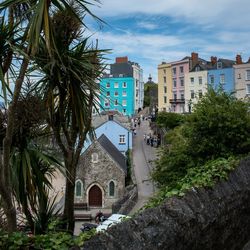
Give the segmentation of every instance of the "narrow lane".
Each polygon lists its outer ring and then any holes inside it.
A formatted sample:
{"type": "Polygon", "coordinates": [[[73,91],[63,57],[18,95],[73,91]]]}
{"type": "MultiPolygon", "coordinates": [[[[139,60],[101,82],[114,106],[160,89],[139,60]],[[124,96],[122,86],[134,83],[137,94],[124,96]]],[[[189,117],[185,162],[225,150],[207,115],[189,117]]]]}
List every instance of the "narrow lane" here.
{"type": "Polygon", "coordinates": [[[132,215],[140,209],[149,199],[149,198],[153,196],[154,192],[154,188],[153,184],[151,180],[150,173],[152,167],[151,162],[156,159],[156,148],[150,146],[145,144],[144,138],[144,134],[152,133],[150,129],[148,121],[145,120],[141,122],[141,127],[137,127],[137,134],[133,138],[133,164],[138,190],[138,201],[137,203],[130,213],[132,215]]]}

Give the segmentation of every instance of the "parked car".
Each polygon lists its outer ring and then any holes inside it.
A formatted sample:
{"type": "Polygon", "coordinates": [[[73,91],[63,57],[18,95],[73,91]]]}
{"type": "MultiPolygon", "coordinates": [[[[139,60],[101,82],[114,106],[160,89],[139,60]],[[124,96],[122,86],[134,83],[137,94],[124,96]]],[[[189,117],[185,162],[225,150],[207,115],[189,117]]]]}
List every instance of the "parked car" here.
{"type": "Polygon", "coordinates": [[[82,224],[82,226],[80,228],[81,231],[83,232],[90,231],[92,229],[97,227],[97,225],[92,223],[86,223],[82,224]]]}
{"type": "Polygon", "coordinates": [[[111,216],[106,219],[108,220],[106,220],[96,227],[96,231],[99,232],[105,231],[106,230],[112,226],[117,224],[123,221],[123,220],[131,218],[132,217],[120,214],[112,214],[111,216]]]}

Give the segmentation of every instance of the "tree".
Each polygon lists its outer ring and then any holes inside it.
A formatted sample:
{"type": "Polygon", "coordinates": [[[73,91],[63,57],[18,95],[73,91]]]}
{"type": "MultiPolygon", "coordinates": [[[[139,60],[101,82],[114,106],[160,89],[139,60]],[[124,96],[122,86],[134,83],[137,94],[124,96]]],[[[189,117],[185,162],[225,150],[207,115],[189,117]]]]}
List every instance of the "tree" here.
{"type": "MultiPolygon", "coordinates": [[[[8,115],[6,127],[6,133],[3,142],[2,156],[0,162],[0,172],[1,176],[0,187],[0,193],[2,198],[4,211],[7,218],[9,232],[16,230],[16,213],[13,201],[12,189],[10,173],[10,158],[14,127],[15,112],[17,108],[22,86],[31,62],[38,50],[40,40],[43,39],[48,51],[48,56],[52,62],[57,53],[57,49],[54,43],[54,35],[51,26],[51,15],[54,11],[66,9],[72,15],[80,20],[80,17],[73,7],[68,4],[68,1],[58,0],[53,1],[41,0],[29,1],[21,0],[5,0],[0,5],[0,11],[3,15],[0,28],[5,32],[1,33],[0,45],[3,51],[0,51],[1,55],[0,60],[1,65],[0,76],[1,81],[6,103],[7,103],[7,90],[11,95],[11,100],[8,106],[8,115]],[[13,93],[8,87],[9,79],[14,84],[13,93]],[[15,69],[11,70],[12,65],[15,69]]],[[[78,7],[78,11],[85,14],[89,14],[96,18],[87,8],[88,2],[81,0],[76,0],[78,7]]]]}
{"type": "MultiPolygon", "coordinates": [[[[161,185],[169,185],[176,186],[179,179],[185,176],[190,168],[202,168],[206,162],[220,158],[228,158],[232,156],[244,155],[250,152],[250,124],[249,103],[236,99],[231,95],[220,90],[209,89],[207,93],[194,107],[194,112],[190,114],[182,125],[177,127],[167,135],[167,146],[164,148],[152,177],[161,185]]],[[[163,124],[164,120],[159,123],[163,124]]]]}
{"type": "Polygon", "coordinates": [[[156,121],[158,126],[162,127],[168,130],[174,129],[176,127],[184,123],[185,119],[184,115],[176,113],[163,112],[159,112],[156,121]]]}
{"type": "Polygon", "coordinates": [[[48,110],[48,117],[47,121],[52,129],[58,145],[61,150],[64,160],[67,175],[65,196],[64,215],[63,217],[66,223],[66,228],[73,234],[74,226],[74,197],[76,170],[80,154],[82,150],[87,133],[91,132],[92,109],[96,108],[99,88],[97,80],[103,70],[102,59],[102,52],[92,45],[88,45],[88,39],[81,37],[81,24],[78,19],[70,15],[67,10],[55,12],[52,18],[52,25],[54,33],[54,42],[59,53],[55,56],[52,64],[49,58],[49,52],[46,47],[45,41],[41,39],[38,53],[35,58],[36,64],[44,76],[38,83],[42,95],[48,110]]]}

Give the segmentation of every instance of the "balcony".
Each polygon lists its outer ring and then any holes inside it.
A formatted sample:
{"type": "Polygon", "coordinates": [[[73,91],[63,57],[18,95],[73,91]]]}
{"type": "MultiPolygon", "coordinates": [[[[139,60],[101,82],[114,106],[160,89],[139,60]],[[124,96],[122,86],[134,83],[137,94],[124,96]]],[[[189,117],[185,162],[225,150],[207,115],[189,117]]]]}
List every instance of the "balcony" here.
{"type": "Polygon", "coordinates": [[[185,103],[185,99],[171,99],[168,101],[172,104],[174,104],[185,103]]]}

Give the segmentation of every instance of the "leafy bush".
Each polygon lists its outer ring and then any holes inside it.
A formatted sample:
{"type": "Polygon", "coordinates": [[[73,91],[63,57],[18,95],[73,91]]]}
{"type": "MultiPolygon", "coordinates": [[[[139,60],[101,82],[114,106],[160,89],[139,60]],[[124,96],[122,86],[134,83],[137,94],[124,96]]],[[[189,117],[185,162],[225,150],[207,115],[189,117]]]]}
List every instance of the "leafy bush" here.
{"type": "Polygon", "coordinates": [[[92,237],[96,233],[94,229],[87,232],[82,233],[78,236],[74,238],[69,234],[65,232],[61,232],[55,233],[50,232],[47,234],[33,236],[29,237],[24,233],[20,232],[16,232],[8,235],[8,234],[0,230],[0,249],[7,250],[17,250],[34,249],[41,250],[39,249],[48,250],[67,250],[73,246],[82,246],[84,242],[92,237]]]}
{"type": "MultiPolygon", "coordinates": [[[[156,202],[167,197],[171,194],[178,194],[184,190],[182,184],[186,187],[190,188],[197,185],[209,185],[209,181],[213,182],[217,174],[219,179],[228,174],[227,165],[231,166],[231,158],[243,156],[250,152],[250,124],[249,103],[236,99],[231,95],[219,90],[209,89],[207,94],[195,105],[193,113],[187,116],[184,122],[167,133],[166,138],[167,145],[162,150],[161,155],[152,174],[154,181],[159,185],[161,192],[158,197],[156,202]],[[223,165],[224,167],[217,167],[223,165]]],[[[163,114],[158,122],[164,125],[165,114],[163,114]]]]}
{"type": "Polygon", "coordinates": [[[168,130],[171,129],[173,129],[178,126],[184,123],[185,119],[185,116],[181,114],[176,113],[160,112],[159,111],[156,122],[158,126],[162,127],[168,130]]]}
{"type": "Polygon", "coordinates": [[[158,205],[167,198],[177,195],[178,196],[183,196],[187,190],[192,188],[205,187],[210,187],[220,180],[226,179],[228,177],[228,173],[232,170],[238,165],[239,161],[236,157],[230,157],[227,159],[223,158],[219,158],[215,160],[208,161],[205,165],[199,167],[195,167],[188,169],[187,174],[182,178],[176,181],[175,184],[171,186],[167,185],[161,188],[158,194],[151,200],[147,206],[149,207],[158,205]]]}

